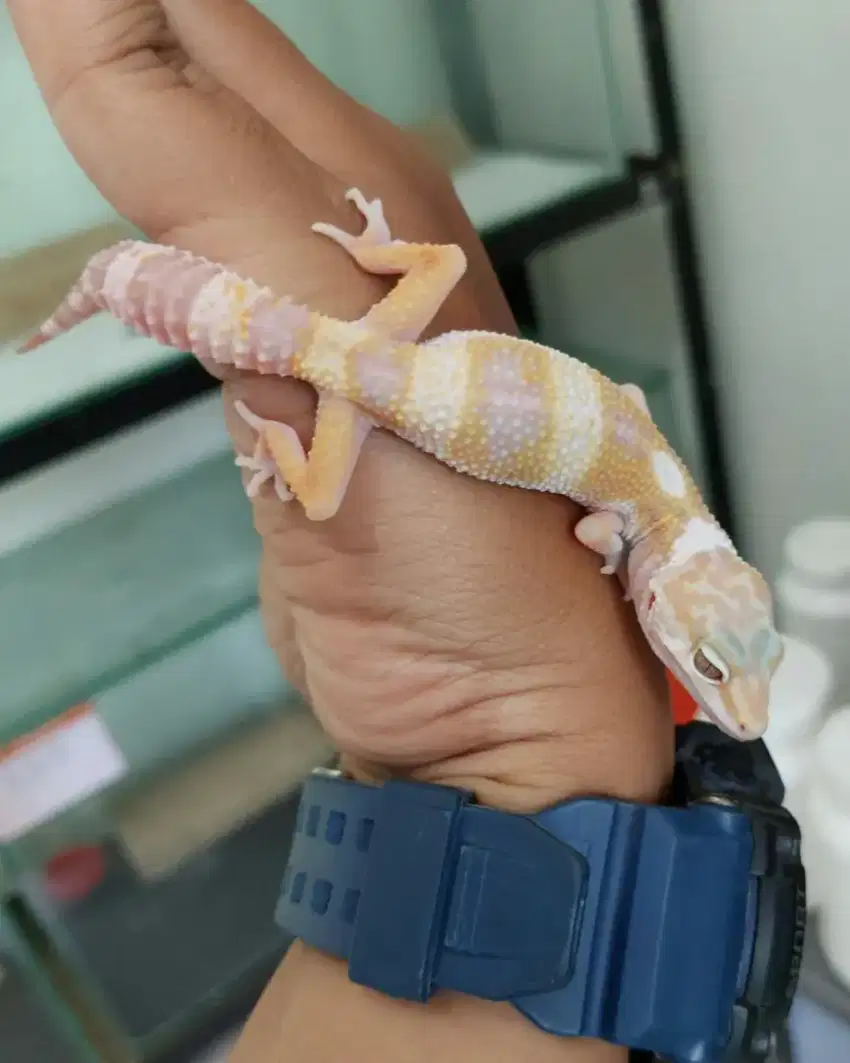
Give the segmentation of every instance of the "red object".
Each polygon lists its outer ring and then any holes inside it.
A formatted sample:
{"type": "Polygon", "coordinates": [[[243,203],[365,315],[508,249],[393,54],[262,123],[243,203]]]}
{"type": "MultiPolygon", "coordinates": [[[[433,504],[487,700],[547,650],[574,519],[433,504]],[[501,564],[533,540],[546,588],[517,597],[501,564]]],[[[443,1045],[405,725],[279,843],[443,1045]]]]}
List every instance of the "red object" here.
{"type": "Polygon", "coordinates": [[[44,885],[47,892],[53,900],[63,903],[71,903],[84,899],[101,883],[105,874],[105,862],[102,850],[94,845],[65,850],[48,862],[44,870],[44,885]]]}
{"type": "Polygon", "coordinates": [[[668,669],[667,677],[674,718],[676,725],[684,725],[692,722],[697,708],[695,701],[668,669]]]}

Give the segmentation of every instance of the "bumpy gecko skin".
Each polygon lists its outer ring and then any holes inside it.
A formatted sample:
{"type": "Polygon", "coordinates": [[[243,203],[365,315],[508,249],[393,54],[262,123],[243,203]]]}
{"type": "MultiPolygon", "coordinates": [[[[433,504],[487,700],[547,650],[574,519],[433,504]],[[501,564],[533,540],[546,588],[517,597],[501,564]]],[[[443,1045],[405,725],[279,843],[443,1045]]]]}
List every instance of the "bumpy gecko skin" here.
{"type": "Polygon", "coordinates": [[[253,497],[270,482],[281,500],[297,499],[311,519],[326,520],[338,511],[364,442],[374,427],[388,430],[455,469],[483,480],[567,496],[590,511],[574,529],[579,540],[604,558],[603,572],[620,574],[651,647],[696,699],[703,715],[740,740],[757,738],[766,730],[770,680],[782,656],[782,643],[774,627],[771,594],[759,573],[743,561],[704,504],[690,474],[654,424],[639,388],[617,385],[587,365],[559,351],[516,337],[476,331],[447,333],[422,343],[417,340],[466,270],[466,257],[458,246],[420,245],[392,239],[379,200],[369,201],[354,189],[348,195],[367,221],[357,236],[323,223],[312,228],[340,245],[367,272],[398,275],[394,289],[359,321],[345,322],[319,314],[206,260],[171,247],[126,241],[95,256],[63,303],[25,347],[29,351],[102,310],[160,342],[192,353],[216,376],[226,367],[307,380],[319,393],[315,433],[308,455],[291,427],[260,418],[243,404],[237,409],[258,435],[254,452],[236,459],[247,470],[246,491],[253,497]]]}

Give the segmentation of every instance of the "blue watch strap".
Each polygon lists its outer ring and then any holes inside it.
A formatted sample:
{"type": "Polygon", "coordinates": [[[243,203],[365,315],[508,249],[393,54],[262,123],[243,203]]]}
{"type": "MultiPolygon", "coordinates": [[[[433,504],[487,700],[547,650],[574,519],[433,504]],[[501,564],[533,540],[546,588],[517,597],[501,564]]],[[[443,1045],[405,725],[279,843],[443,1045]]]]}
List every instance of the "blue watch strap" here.
{"type": "Polygon", "coordinates": [[[395,997],[425,1001],[437,988],[458,990],[483,998],[509,1000],[532,1021],[556,1035],[596,1037],[636,1049],[645,1048],[676,1061],[721,1059],[734,1003],[749,970],[751,930],[755,918],[757,884],[748,874],[754,847],[747,817],[734,809],[709,804],[685,810],[600,799],[579,799],[529,818],[475,805],[467,792],[403,781],[368,787],[322,771],[306,782],[277,914],[278,924],[309,944],[347,960],[351,979],[395,997]]]}
{"type": "Polygon", "coordinates": [[[587,876],[586,861],[531,820],[470,804],[470,795],[451,788],[391,781],[380,787],[363,786],[320,771],[306,782],[276,917],[282,928],[316,947],[348,960],[351,979],[394,997],[425,1001],[437,987],[503,1000],[564,985],[571,976],[587,876]],[[516,917],[530,897],[534,899],[531,909],[516,917]]]}

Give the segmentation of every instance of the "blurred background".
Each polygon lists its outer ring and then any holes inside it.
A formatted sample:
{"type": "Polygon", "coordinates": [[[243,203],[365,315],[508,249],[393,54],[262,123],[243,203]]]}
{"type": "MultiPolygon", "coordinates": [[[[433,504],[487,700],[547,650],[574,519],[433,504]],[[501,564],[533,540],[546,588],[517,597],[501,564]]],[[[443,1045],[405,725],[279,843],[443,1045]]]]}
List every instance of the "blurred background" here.
{"type": "MultiPolygon", "coordinates": [[[[715,0],[257,0],[321,69],[356,97],[413,132],[448,170],[499,271],[524,333],[568,350],[620,381],[641,384],[659,424],[692,468],[719,517],[775,587],[788,652],[775,685],[768,742],[786,781],[789,806],[803,824],[814,915],[802,985],[782,1063],[850,1060],[850,472],[847,262],[850,244],[850,142],[847,133],[849,7],[840,0],[715,0]]],[[[131,232],[81,173],[54,132],[0,2],[0,981],[1,1063],[187,1063],[220,1058],[288,944],[271,921],[301,779],[334,755],[264,643],[255,600],[258,547],[221,420],[215,384],[184,353],[157,347],[107,318],[94,320],[24,360],[11,357],[13,344],[49,313],[92,252],[131,232]]]]}

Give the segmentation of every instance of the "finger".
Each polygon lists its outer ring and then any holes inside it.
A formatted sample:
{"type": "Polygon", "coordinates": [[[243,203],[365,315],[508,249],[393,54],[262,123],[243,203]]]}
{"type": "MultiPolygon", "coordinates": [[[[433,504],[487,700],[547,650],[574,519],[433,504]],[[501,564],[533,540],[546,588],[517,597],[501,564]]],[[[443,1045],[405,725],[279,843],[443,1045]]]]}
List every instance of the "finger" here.
{"type": "MultiPolygon", "coordinates": [[[[511,332],[513,323],[477,238],[451,193],[441,196],[420,186],[428,167],[397,161],[403,150],[363,133],[338,143],[331,99],[344,98],[264,19],[238,0],[211,0],[203,5],[167,0],[167,8],[153,0],[69,0],[55,7],[50,0],[11,0],[10,11],[63,138],[84,170],[115,208],[153,239],[176,243],[242,269],[245,265],[239,249],[283,244],[302,261],[302,277],[339,276],[338,297],[320,308],[346,316],[360,306],[364,288],[377,295],[378,285],[358,283],[347,299],[356,270],[325,241],[314,238],[309,227],[317,218],[356,227],[358,220],[340,197],[345,185],[358,185],[385,199],[392,214],[402,204],[405,237],[464,243],[471,265],[465,286],[482,302],[500,309],[500,329],[511,332]],[[250,92],[254,103],[272,114],[275,99],[299,98],[299,104],[274,113],[289,132],[300,105],[306,126],[318,130],[308,147],[324,172],[316,174],[302,151],[283,138],[235,90],[250,92]],[[208,72],[208,64],[232,82],[230,90],[208,72]],[[264,81],[251,81],[250,70],[264,71],[264,81]]],[[[271,284],[290,279],[268,273],[268,256],[252,274],[255,280],[271,284]]],[[[356,106],[364,122],[381,119],[356,106]]],[[[307,301],[314,292],[306,289],[298,294],[307,301]]]]}
{"type": "MultiPolygon", "coordinates": [[[[375,153],[375,147],[398,133],[388,121],[357,102],[311,64],[282,30],[247,0],[206,0],[202,5],[193,0],[163,0],[169,19],[192,56],[222,83],[238,93],[303,152],[326,169],[357,184],[375,153]],[[355,172],[349,168],[353,159],[360,159],[361,165],[355,172]]],[[[409,154],[418,154],[405,142],[409,154]]]]}
{"type": "Polygon", "coordinates": [[[160,5],[149,0],[68,0],[57,6],[50,0],[12,0],[11,8],[23,45],[64,139],[86,173],[112,205],[152,239],[175,244],[227,264],[257,281],[288,291],[292,283],[291,258],[299,260],[302,285],[293,295],[341,317],[360,313],[384,288],[367,278],[328,241],[317,239],[309,227],[316,220],[336,220],[349,227],[358,224],[349,205],[342,203],[342,189],[268,125],[247,103],[188,60],[160,5]],[[286,248],[286,256],[268,253],[270,247],[286,248]]]}
{"type": "Polygon", "coordinates": [[[191,62],[173,31],[160,0],[73,0],[55,10],[42,0],[25,3],[20,0],[10,0],[9,7],[15,27],[37,78],[42,93],[54,116],[63,99],[80,81],[88,82],[91,75],[103,72],[133,74],[139,83],[164,88],[191,85],[212,92],[220,86],[200,68],[191,62]]]}
{"type": "Polygon", "coordinates": [[[486,254],[445,173],[419,147],[414,140],[383,117],[358,103],[317,70],[276,25],[246,0],[163,0],[169,19],[191,56],[221,83],[237,93],[306,156],[347,187],[354,186],[384,200],[391,217],[396,203],[404,203],[404,239],[462,243],[471,265],[463,285],[492,306],[496,328],[513,331],[513,319],[501,295],[486,254]]]}
{"type": "Polygon", "coordinates": [[[14,26],[38,79],[41,90],[49,106],[86,71],[122,60],[136,51],[139,45],[154,46],[168,32],[164,12],[153,0],[73,0],[58,5],[47,0],[7,0],[14,26]]]}
{"type": "Polygon", "coordinates": [[[12,0],[10,7],[25,50],[60,132],[81,166],[115,208],[156,240],[174,230],[188,230],[205,218],[244,217],[248,226],[255,215],[287,215],[290,199],[284,187],[287,173],[305,175],[312,167],[294,148],[281,140],[247,104],[187,61],[158,4],[144,0],[69,0],[58,6],[47,0],[12,0]]]}

